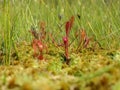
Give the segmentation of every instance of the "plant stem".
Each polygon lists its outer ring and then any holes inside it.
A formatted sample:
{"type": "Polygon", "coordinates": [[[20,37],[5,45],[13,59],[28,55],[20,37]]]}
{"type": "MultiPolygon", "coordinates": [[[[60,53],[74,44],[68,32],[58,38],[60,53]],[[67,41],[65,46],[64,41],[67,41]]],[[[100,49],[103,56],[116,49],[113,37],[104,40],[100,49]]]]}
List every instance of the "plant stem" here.
{"type": "Polygon", "coordinates": [[[65,49],[65,51],[66,63],[69,64],[69,60],[68,47],[68,42],[66,42],[65,49]]]}
{"type": "Polygon", "coordinates": [[[65,56],[66,64],[69,64],[69,59],[68,48],[69,44],[68,41],[68,37],[66,36],[67,37],[63,37],[64,44],[65,50],[65,56]]]}
{"type": "Polygon", "coordinates": [[[10,1],[8,0],[4,0],[4,46],[5,44],[4,48],[5,46],[5,51],[4,64],[6,65],[10,65],[10,60],[11,46],[11,30],[10,26],[11,28],[10,17],[10,9],[9,11],[10,7],[10,1]]]}

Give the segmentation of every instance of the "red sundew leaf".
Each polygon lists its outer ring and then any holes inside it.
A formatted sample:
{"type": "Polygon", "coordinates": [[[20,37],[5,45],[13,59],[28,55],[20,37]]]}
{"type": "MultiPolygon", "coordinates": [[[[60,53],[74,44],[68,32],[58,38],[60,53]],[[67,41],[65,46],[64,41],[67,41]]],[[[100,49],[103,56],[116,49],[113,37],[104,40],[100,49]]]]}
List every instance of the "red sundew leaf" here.
{"type": "Polygon", "coordinates": [[[34,55],[32,56],[36,57],[37,55],[37,48],[35,44],[32,45],[34,46],[32,46],[34,50],[34,55]]]}
{"type": "Polygon", "coordinates": [[[74,16],[72,16],[69,21],[66,22],[66,27],[65,25],[66,29],[66,35],[68,36],[69,33],[73,25],[74,20],[74,16]]]}
{"type": "Polygon", "coordinates": [[[85,39],[84,46],[86,49],[88,45],[90,41],[91,40],[87,37],[85,39]]]}
{"type": "Polygon", "coordinates": [[[38,48],[40,52],[40,55],[38,57],[39,60],[43,60],[43,51],[44,47],[41,41],[39,39],[37,42],[38,48]]]}
{"type": "Polygon", "coordinates": [[[70,29],[70,21],[67,21],[66,24],[65,28],[66,26],[66,35],[68,36],[70,29]]]}
{"type": "Polygon", "coordinates": [[[85,40],[86,36],[86,34],[85,30],[81,30],[81,38],[80,36],[81,40],[85,40]]]}
{"type": "Polygon", "coordinates": [[[34,57],[38,56],[37,55],[37,44],[36,46],[37,40],[35,38],[32,43],[32,45],[34,52],[34,57]]]}
{"type": "Polygon", "coordinates": [[[41,41],[39,39],[37,42],[38,47],[41,52],[43,51],[43,45],[41,41]]]}
{"type": "Polygon", "coordinates": [[[32,43],[32,46],[34,50],[35,55],[37,53],[37,49],[41,50],[39,51],[42,52],[44,47],[43,46],[42,42],[40,40],[34,39],[32,43]]]}

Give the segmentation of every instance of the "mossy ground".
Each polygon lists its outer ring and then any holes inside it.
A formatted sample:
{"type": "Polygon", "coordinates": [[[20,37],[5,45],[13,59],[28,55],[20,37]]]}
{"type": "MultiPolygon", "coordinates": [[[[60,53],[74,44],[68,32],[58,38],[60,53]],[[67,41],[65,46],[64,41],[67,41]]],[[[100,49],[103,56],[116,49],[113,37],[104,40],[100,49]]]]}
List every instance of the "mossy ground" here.
{"type": "Polygon", "coordinates": [[[69,64],[70,65],[66,65],[63,58],[61,54],[62,50],[57,52],[55,51],[56,49],[55,48],[51,48],[52,55],[51,53],[44,54],[44,60],[38,60],[33,57],[33,50],[30,44],[26,44],[24,41],[24,43],[17,45],[18,55],[19,56],[16,60],[16,56],[15,53],[12,54],[11,63],[9,66],[3,65],[0,66],[0,89],[3,90],[112,90],[119,90],[120,78],[119,74],[120,72],[120,63],[119,59],[120,55],[119,54],[120,50],[113,50],[97,49],[94,51],[87,49],[77,53],[73,52],[70,53],[71,60],[69,64]]]}

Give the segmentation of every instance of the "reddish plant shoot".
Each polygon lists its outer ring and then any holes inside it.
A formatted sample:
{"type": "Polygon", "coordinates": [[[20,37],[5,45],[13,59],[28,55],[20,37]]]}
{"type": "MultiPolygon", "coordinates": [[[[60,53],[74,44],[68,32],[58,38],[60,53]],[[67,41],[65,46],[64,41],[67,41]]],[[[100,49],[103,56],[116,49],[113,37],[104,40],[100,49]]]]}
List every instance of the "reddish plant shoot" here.
{"type": "Polygon", "coordinates": [[[63,37],[64,44],[65,50],[65,57],[67,61],[69,59],[68,50],[68,37],[64,36],[66,37],[63,37]]]}
{"type": "Polygon", "coordinates": [[[83,48],[87,48],[87,47],[89,44],[90,38],[88,38],[88,37],[85,30],[82,29],[80,32],[80,40],[77,50],[78,50],[82,47],[83,48]]]}
{"type": "Polygon", "coordinates": [[[34,39],[32,43],[32,46],[34,50],[34,57],[36,57],[40,60],[43,60],[43,51],[44,47],[41,41],[36,39],[34,39]]]}
{"type": "Polygon", "coordinates": [[[84,42],[84,46],[82,47],[87,48],[88,44],[89,44],[90,38],[86,37],[84,42]]]}
{"type": "Polygon", "coordinates": [[[65,27],[66,31],[66,35],[67,36],[63,37],[64,46],[65,50],[65,55],[66,63],[69,64],[69,53],[68,55],[69,51],[68,53],[69,41],[69,34],[71,29],[73,25],[74,19],[73,15],[68,22],[67,20],[65,27]]]}
{"type": "Polygon", "coordinates": [[[44,47],[42,43],[41,41],[40,43],[40,39],[37,43],[39,51],[40,52],[38,58],[39,60],[43,60],[43,51],[44,47]]]}
{"type": "Polygon", "coordinates": [[[85,30],[81,30],[80,38],[82,42],[83,41],[84,41],[86,37],[86,33],[85,30]]]}
{"type": "Polygon", "coordinates": [[[73,15],[70,20],[66,22],[65,29],[66,27],[66,36],[68,37],[70,31],[73,25],[74,19],[73,15]]]}
{"type": "Polygon", "coordinates": [[[32,44],[32,46],[34,50],[34,57],[36,57],[40,60],[43,60],[43,50],[46,48],[47,51],[47,47],[44,43],[43,45],[43,41],[45,41],[46,34],[45,29],[45,24],[46,23],[42,22],[40,24],[40,30],[38,33],[37,31],[33,29],[30,31],[34,37],[32,44]]]}
{"type": "Polygon", "coordinates": [[[81,43],[82,43],[84,48],[87,48],[88,44],[89,44],[90,38],[88,38],[85,30],[81,30],[81,43]]]}
{"type": "Polygon", "coordinates": [[[68,22],[70,21],[66,22],[66,27],[65,25],[66,29],[66,34],[68,37],[69,31],[70,22],[68,22]]]}

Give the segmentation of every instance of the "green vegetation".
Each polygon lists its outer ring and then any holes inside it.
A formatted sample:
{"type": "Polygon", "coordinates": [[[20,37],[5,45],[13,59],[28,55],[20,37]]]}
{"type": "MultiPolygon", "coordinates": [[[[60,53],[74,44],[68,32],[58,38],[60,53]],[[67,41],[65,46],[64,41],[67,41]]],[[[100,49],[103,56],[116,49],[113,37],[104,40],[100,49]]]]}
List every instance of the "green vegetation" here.
{"type": "Polygon", "coordinates": [[[120,37],[120,0],[72,0],[11,0],[0,0],[0,54],[0,89],[3,90],[50,90],[104,90],[119,90],[120,79],[119,75],[120,71],[120,45],[119,41],[120,37]]]}

